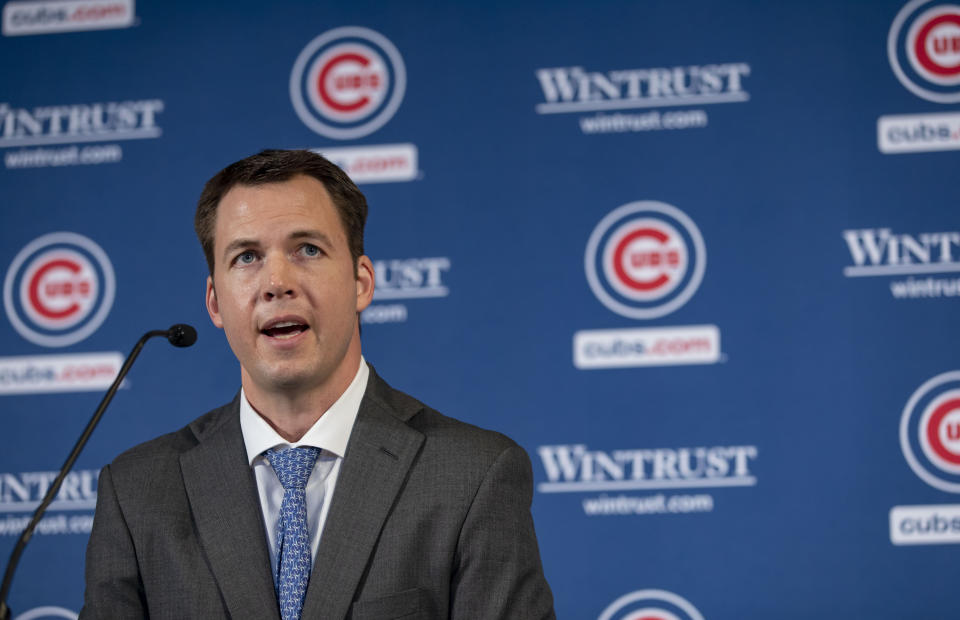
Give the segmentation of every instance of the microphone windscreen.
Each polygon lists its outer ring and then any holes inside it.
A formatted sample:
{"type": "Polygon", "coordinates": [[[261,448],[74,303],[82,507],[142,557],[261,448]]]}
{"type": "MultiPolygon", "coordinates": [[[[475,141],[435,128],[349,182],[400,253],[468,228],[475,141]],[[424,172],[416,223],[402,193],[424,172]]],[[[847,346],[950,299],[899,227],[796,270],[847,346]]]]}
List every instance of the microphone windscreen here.
{"type": "Polygon", "coordinates": [[[188,347],[194,344],[197,339],[197,332],[192,326],[185,324],[175,324],[168,330],[167,337],[171,344],[178,347],[188,347]]]}

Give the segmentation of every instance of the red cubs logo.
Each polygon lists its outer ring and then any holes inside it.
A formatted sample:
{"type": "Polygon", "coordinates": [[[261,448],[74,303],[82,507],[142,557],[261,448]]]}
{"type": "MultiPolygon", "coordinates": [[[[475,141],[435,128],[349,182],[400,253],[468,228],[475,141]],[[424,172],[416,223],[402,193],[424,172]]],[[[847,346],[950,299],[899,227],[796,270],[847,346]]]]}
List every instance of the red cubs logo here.
{"type": "Polygon", "coordinates": [[[671,592],[660,590],[649,589],[632,592],[621,597],[608,606],[600,615],[598,620],[704,620],[703,615],[687,600],[671,592]]]}
{"type": "Polygon", "coordinates": [[[600,301],[610,309],[624,316],[641,319],[663,316],[681,306],[692,296],[702,279],[706,258],[705,247],[699,231],[691,219],[673,206],[653,201],[639,201],[622,206],[610,213],[596,226],[588,242],[585,257],[586,276],[591,289],[600,301]]]}
{"type": "Polygon", "coordinates": [[[324,109],[325,115],[346,120],[360,118],[368,114],[368,110],[379,105],[384,97],[390,80],[384,59],[371,48],[352,44],[344,44],[333,47],[315,61],[310,71],[310,81],[314,86],[309,93],[312,102],[317,109],[324,109]]]}
{"type": "Polygon", "coordinates": [[[906,5],[895,18],[888,37],[888,54],[891,65],[897,77],[906,88],[918,96],[939,103],[960,103],[960,8],[955,4],[925,0],[914,0],[906,5]]]}
{"type": "Polygon", "coordinates": [[[640,300],[659,299],[669,294],[681,281],[688,268],[688,254],[686,244],[676,229],[664,221],[648,218],[632,219],[621,226],[613,233],[604,250],[603,264],[605,275],[612,286],[625,296],[640,300]]]}
{"type": "Polygon", "coordinates": [[[114,277],[112,266],[103,250],[88,238],[72,233],[53,233],[34,240],[18,253],[7,272],[4,284],[4,305],[8,319],[23,337],[36,344],[53,347],[74,344],[92,334],[106,317],[112,304],[114,291],[114,277]]]}
{"type": "Polygon", "coordinates": [[[923,384],[910,398],[901,416],[900,433],[901,448],[909,465],[918,476],[930,485],[949,492],[960,493],[960,371],[951,371],[937,376],[923,384]]]}
{"type": "Polygon", "coordinates": [[[336,139],[350,139],[365,136],[379,128],[391,118],[401,103],[405,88],[405,70],[402,58],[391,42],[378,33],[362,27],[343,27],[326,32],[310,42],[297,58],[290,78],[290,96],[297,114],[306,125],[321,135],[336,139]]]}
{"type": "Polygon", "coordinates": [[[28,302],[23,307],[35,322],[51,329],[65,329],[75,325],[88,315],[97,298],[99,283],[93,264],[84,256],[66,249],[56,249],[44,253],[33,259],[27,267],[22,278],[20,296],[28,302]]]}
{"type": "Polygon", "coordinates": [[[945,394],[930,404],[924,412],[920,422],[920,439],[925,455],[942,469],[956,473],[960,473],[960,391],[952,391],[945,394]]]}

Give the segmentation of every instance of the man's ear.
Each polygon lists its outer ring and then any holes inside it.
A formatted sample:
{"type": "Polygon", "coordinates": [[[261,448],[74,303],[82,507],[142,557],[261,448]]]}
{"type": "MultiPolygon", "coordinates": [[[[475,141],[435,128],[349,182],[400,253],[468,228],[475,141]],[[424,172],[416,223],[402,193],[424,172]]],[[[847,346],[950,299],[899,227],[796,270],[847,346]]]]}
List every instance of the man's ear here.
{"type": "Polygon", "coordinates": [[[375,287],[375,278],[374,269],[371,260],[365,255],[358,257],[357,264],[356,282],[357,298],[356,311],[359,313],[368,307],[372,301],[375,287]]]}
{"type": "Polygon", "coordinates": [[[206,295],[205,299],[206,303],[206,307],[211,320],[215,326],[222,329],[223,325],[219,310],[219,306],[213,284],[212,277],[208,276],[206,283],[206,295]]]}

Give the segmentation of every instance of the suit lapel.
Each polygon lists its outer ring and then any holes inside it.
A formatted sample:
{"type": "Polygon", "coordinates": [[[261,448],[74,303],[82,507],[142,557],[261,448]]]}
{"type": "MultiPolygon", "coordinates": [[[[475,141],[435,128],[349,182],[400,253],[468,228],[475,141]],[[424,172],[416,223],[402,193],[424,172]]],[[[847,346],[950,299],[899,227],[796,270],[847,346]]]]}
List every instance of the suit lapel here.
{"type": "Polygon", "coordinates": [[[198,445],[180,457],[183,478],[201,544],[231,616],[238,617],[277,618],[279,614],[256,484],[247,462],[239,420],[239,399],[224,408],[219,423],[212,421],[206,428],[194,429],[199,439],[198,445]]]}
{"type": "Polygon", "coordinates": [[[321,617],[332,620],[338,620],[345,617],[380,532],[410,467],[424,440],[423,435],[407,426],[379,395],[390,389],[371,369],[368,387],[360,408],[339,473],[332,502],[309,583],[302,618],[321,617]]]}

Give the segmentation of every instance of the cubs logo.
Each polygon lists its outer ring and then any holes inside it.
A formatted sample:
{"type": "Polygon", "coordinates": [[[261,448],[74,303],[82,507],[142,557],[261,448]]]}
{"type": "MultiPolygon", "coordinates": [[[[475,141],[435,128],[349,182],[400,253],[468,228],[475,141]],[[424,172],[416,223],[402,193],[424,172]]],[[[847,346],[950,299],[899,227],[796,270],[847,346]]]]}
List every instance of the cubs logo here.
{"type": "Polygon", "coordinates": [[[700,231],[688,216],[674,206],[654,201],[638,201],[621,206],[604,217],[591,233],[585,253],[585,271],[591,290],[607,308],[625,317],[637,319],[650,319],[666,315],[686,303],[700,285],[706,265],[706,250],[700,231]]]}
{"type": "Polygon", "coordinates": [[[306,125],[319,134],[332,139],[345,140],[366,136],[383,126],[396,112],[403,98],[406,82],[406,75],[403,60],[395,46],[381,34],[363,27],[341,27],[322,34],[311,41],[301,52],[295,62],[290,79],[290,95],[296,113],[306,125]]]}
{"type": "Polygon", "coordinates": [[[675,594],[667,591],[650,589],[637,591],[625,595],[616,600],[601,613],[598,620],[705,620],[700,612],[686,600],[675,594]]]}
{"type": "Polygon", "coordinates": [[[901,448],[910,467],[920,478],[935,488],[954,493],[960,493],[960,371],[951,371],[939,375],[927,381],[911,396],[901,416],[900,431],[901,448]]]}
{"type": "Polygon", "coordinates": [[[938,103],[960,103],[960,5],[928,0],[914,0],[903,7],[893,21],[888,37],[888,57],[894,73],[903,86],[919,97],[938,103]]]}
{"type": "Polygon", "coordinates": [[[31,609],[18,615],[14,620],[47,620],[54,619],[77,620],[78,614],[68,609],[55,606],[44,606],[31,609]]]}
{"type": "Polygon", "coordinates": [[[4,308],[12,325],[28,341],[45,347],[63,347],[79,342],[93,333],[104,321],[112,306],[115,290],[115,279],[112,266],[105,252],[93,241],[81,235],[67,232],[59,232],[41,236],[30,243],[16,255],[6,274],[3,291],[4,308]]]}

